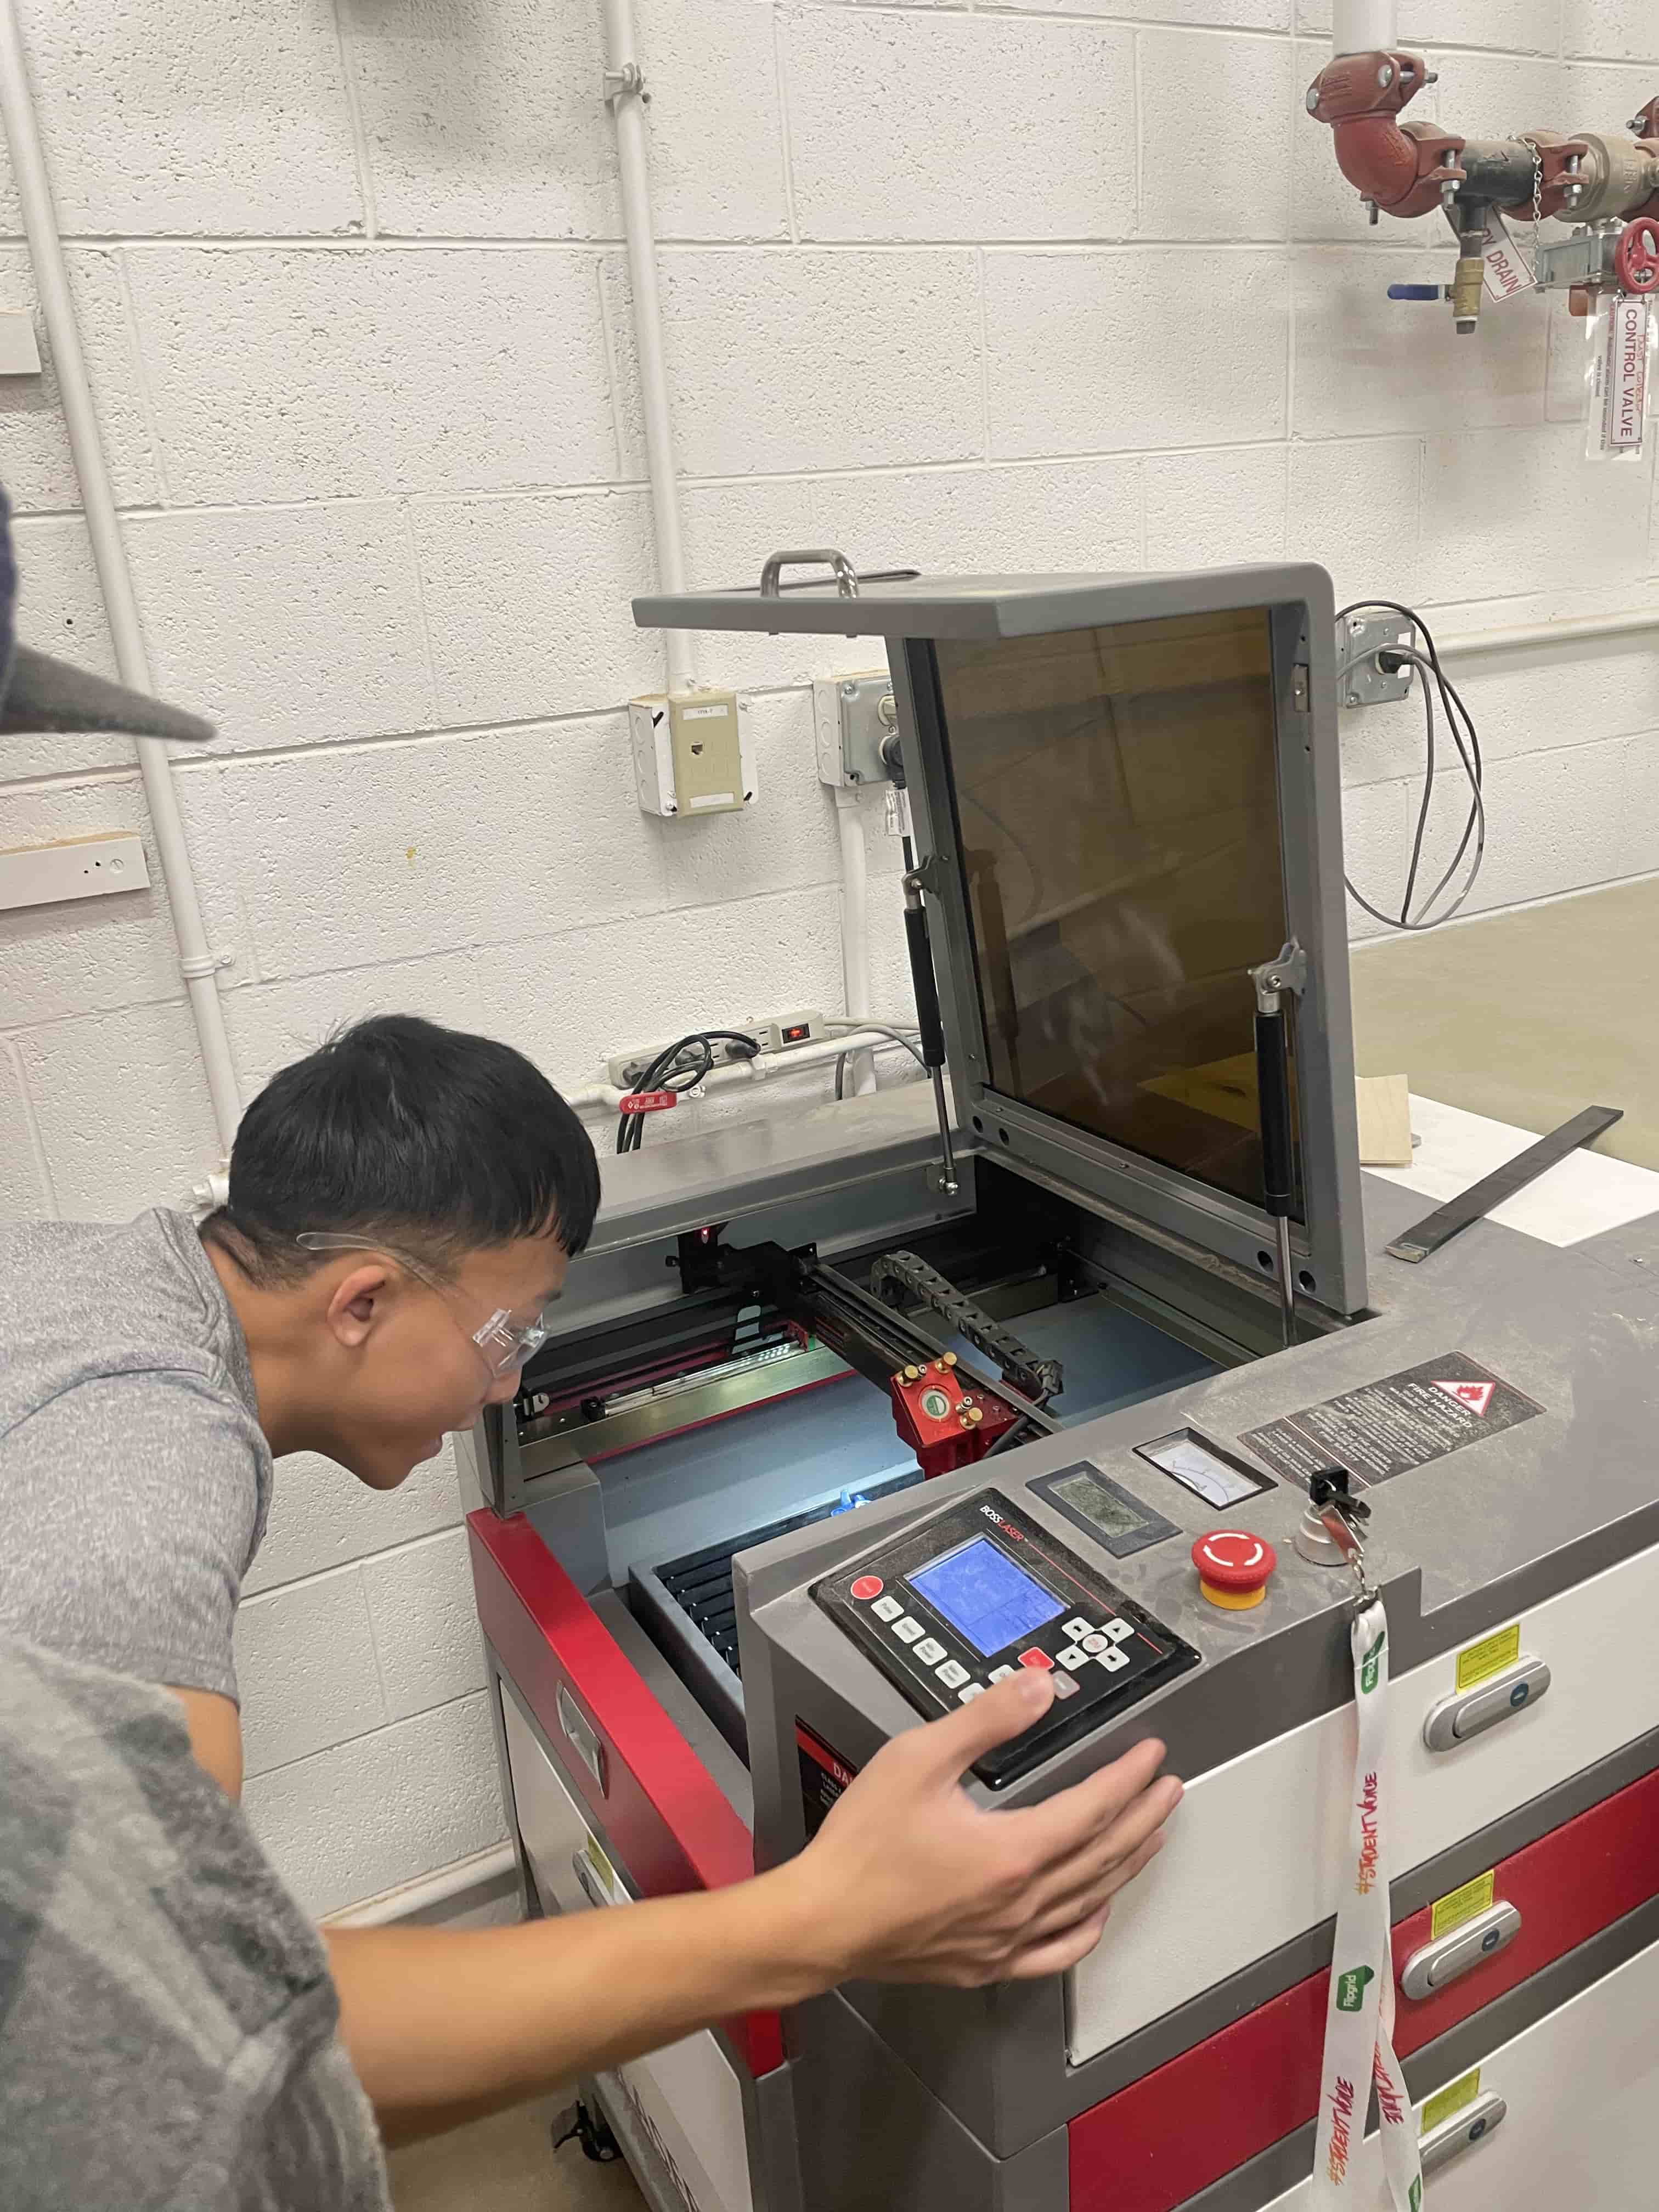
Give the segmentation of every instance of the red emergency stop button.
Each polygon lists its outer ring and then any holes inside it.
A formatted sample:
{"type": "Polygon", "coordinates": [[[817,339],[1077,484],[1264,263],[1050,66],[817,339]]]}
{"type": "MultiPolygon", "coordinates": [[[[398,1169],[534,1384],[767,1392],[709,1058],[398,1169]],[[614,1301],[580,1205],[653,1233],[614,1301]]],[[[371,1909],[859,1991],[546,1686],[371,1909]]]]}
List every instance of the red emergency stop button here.
{"type": "Polygon", "coordinates": [[[1262,1602],[1267,1582],[1277,1564],[1274,1548],[1262,1538],[1246,1532],[1224,1529],[1212,1532],[1195,1541],[1191,1555],[1199,1572],[1201,1594],[1212,1603],[1227,1609],[1249,1609],[1262,1602]]]}
{"type": "Polygon", "coordinates": [[[866,1601],[875,1599],[882,1594],[884,1585],[881,1577],[872,1575],[864,1575],[855,1579],[850,1586],[850,1595],[856,1601],[866,1601]]]}

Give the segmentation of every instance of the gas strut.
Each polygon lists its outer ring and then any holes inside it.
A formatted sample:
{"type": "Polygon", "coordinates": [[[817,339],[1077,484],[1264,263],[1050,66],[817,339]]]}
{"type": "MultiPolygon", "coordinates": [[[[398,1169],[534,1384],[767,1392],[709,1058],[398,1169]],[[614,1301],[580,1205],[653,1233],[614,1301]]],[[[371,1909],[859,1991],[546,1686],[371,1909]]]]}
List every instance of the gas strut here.
{"type": "Polygon", "coordinates": [[[1290,1091],[1285,998],[1304,989],[1307,973],[1306,956],[1293,939],[1286,943],[1277,957],[1250,970],[1256,1001],[1255,1029],[1260,1131],[1265,1210],[1275,1224],[1284,1341],[1287,1346],[1296,1342],[1295,1287],[1290,1226],[1295,1196],[1294,1136],[1290,1091]]]}
{"type": "Polygon", "coordinates": [[[945,1048],[927,917],[921,894],[927,862],[922,868],[908,870],[903,877],[904,920],[922,1056],[932,1082],[940,1139],[939,1188],[944,1195],[953,1195],[959,1187],[954,1163],[949,1109],[945,1086],[945,1048]]]}

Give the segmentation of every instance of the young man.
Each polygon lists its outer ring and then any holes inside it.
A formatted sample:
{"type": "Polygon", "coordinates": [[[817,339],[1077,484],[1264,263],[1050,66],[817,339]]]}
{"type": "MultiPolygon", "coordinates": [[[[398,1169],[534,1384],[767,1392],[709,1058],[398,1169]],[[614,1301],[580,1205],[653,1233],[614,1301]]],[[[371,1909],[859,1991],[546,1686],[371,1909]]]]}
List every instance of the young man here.
{"type": "MultiPolygon", "coordinates": [[[[275,1458],[305,1449],[326,1453],[374,1489],[390,1489],[489,1402],[506,1400],[593,1226],[599,1187],[593,1147],[572,1110],[529,1062],[507,1046],[400,1016],[360,1023],[276,1078],[247,1109],[233,1148],[228,1205],[202,1225],[161,1208],[119,1228],[60,1223],[0,1226],[0,2138],[29,2172],[64,2138],[65,2109],[36,2091],[58,2059],[50,2035],[20,2038],[7,1989],[32,1987],[13,1942],[88,1912],[94,1935],[46,1973],[59,2022],[108,1977],[172,2033],[180,1954],[210,1992],[234,1983],[240,2006],[211,2019],[191,2057],[235,2086],[223,2133],[263,2174],[280,2142],[296,2205],[374,2204],[341,2076],[329,2070],[333,1996],[275,1881],[263,1874],[236,1812],[242,1758],[231,1635],[239,1589],[263,1532],[275,1458]],[[105,1791],[118,1813],[107,1850],[75,1852],[105,1791]],[[31,1837],[25,1802],[52,1814],[58,1845],[31,1837]],[[131,1920],[97,1887],[125,1883],[143,1906],[131,1920]],[[307,1996],[303,2051],[283,2040],[307,1996]],[[165,1931],[140,1943],[161,1899],[165,1931]]],[[[390,1929],[331,1933],[327,1949],[345,2051],[388,2138],[425,2133],[664,2044],[730,2013],[798,2002],[853,1977],[970,1984],[1062,1972],[1097,1942],[1114,1893],[1150,1860],[1180,1793],[1152,1741],[1036,1809],[984,1813],[957,1786],[971,1761],[1047,1709],[1049,1683],[1028,1675],[884,1748],[796,1861],[730,1890],[485,1932],[390,1929]]],[[[148,2125],[143,2035],[113,2033],[86,2130],[148,2125]]],[[[0,700],[0,726],[85,726],[53,719],[54,665],[32,655],[0,700]]],[[[104,689],[103,710],[120,727],[167,712],[104,689]]],[[[198,2202],[182,2186],[145,2201],[198,2202]]]]}

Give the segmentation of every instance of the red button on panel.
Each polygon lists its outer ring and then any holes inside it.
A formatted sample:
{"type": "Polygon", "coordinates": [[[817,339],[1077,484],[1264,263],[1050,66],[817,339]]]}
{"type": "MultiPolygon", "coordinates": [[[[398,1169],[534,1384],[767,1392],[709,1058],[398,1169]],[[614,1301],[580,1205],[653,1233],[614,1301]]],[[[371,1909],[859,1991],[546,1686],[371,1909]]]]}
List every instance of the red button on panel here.
{"type": "Polygon", "coordinates": [[[856,1601],[870,1601],[880,1595],[884,1587],[882,1578],[873,1575],[865,1575],[854,1580],[850,1586],[850,1595],[856,1601]]]}
{"type": "Polygon", "coordinates": [[[1192,1547],[1192,1558],[1200,1573],[1201,1594],[1212,1603],[1228,1609],[1249,1609],[1262,1602],[1267,1582],[1276,1566],[1276,1552],[1265,1540],[1244,1530],[1215,1530],[1199,1540],[1192,1547]]]}
{"type": "Polygon", "coordinates": [[[1018,1663],[1025,1667],[1052,1671],[1054,1666],[1054,1661],[1048,1653],[1039,1649],[1032,1648],[1019,1655],[1018,1663]]]}

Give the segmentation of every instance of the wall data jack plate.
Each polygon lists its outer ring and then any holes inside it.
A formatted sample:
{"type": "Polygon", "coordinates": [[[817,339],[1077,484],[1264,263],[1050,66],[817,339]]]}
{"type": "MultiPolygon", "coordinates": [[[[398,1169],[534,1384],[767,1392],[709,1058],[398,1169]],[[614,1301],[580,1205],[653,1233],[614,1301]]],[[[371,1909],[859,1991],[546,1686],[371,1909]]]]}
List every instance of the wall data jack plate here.
{"type": "Polygon", "coordinates": [[[665,818],[744,810],[758,793],[748,700],[732,691],[708,690],[638,697],[629,703],[630,734],[641,809],[665,818]]]}
{"type": "Polygon", "coordinates": [[[891,780],[880,750],[883,739],[896,726],[892,703],[893,687],[890,673],[884,670],[813,681],[813,693],[817,760],[820,781],[831,787],[860,788],[891,780]]]}

